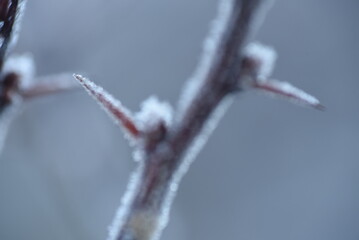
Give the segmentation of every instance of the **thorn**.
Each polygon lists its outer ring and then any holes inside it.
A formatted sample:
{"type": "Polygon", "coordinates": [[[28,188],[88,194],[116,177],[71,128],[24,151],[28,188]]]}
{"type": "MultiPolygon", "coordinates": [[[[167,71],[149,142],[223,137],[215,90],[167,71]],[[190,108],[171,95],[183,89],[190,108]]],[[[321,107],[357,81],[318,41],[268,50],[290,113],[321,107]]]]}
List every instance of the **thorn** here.
{"type": "Polygon", "coordinates": [[[41,77],[35,81],[36,83],[31,85],[31,86],[25,88],[20,91],[21,96],[25,99],[31,99],[44,96],[73,90],[78,89],[78,84],[75,84],[72,77],[72,74],[66,73],[62,73],[64,74],[59,74],[41,77]]]}
{"type": "Polygon", "coordinates": [[[274,94],[275,96],[279,96],[287,98],[288,100],[292,100],[298,103],[300,103],[314,108],[321,111],[325,110],[325,107],[320,103],[318,99],[311,95],[298,88],[297,88],[289,83],[275,80],[268,80],[264,81],[263,80],[259,81],[252,82],[252,86],[257,89],[261,90],[268,93],[274,94]]]}
{"type": "Polygon", "coordinates": [[[123,127],[132,137],[137,138],[143,133],[141,132],[132,118],[130,111],[123,106],[119,101],[114,98],[107,92],[102,88],[86,78],[78,74],[74,74],[73,77],[80,82],[80,83],[87,91],[111,116],[115,118],[116,122],[120,122],[123,127]]]}

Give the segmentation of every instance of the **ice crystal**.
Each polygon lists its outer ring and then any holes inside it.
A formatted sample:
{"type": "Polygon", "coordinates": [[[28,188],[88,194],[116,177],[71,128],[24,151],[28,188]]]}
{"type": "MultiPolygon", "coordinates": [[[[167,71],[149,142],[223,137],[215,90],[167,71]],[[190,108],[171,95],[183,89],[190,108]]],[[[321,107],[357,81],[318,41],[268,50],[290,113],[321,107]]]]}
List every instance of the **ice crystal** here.
{"type": "Polygon", "coordinates": [[[18,75],[20,80],[20,88],[26,88],[30,86],[32,84],[35,73],[35,64],[32,55],[27,53],[28,54],[16,55],[12,55],[8,58],[5,61],[3,69],[2,74],[5,75],[9,73],[14,73],[18,75]]]}
{"type": "Polygon", "coordinates": [[[256,71],[256,77],[259,79],[266,79],[271,76],[277,56],[277,55],[274,49],[256,42],[252,42],[254,43],[247,44],[249,45],[245,48],[244,55],[248,58],[255,62],[256,66],[255,73],[256,71]]]}
{"type": "Polygon", "coordinates": [[[146,129],[150,129],[157,126],[160,121],[164,123],[166,127],[170,126],[172,122],[172,118],[173,112],[172,108],[170,104],[166,102],[161,102],[156,96],[152,96],[147,99],[141,104],[141,110],[136,114],[136,118],[144,131],[146,131],[146,129]]]}

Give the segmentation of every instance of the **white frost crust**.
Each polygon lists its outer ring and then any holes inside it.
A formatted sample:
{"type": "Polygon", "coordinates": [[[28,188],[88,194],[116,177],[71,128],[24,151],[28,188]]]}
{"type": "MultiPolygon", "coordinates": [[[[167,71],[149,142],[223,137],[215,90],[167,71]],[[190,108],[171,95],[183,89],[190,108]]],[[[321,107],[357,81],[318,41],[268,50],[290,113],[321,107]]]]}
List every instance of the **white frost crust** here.
{"type": "Polygon", "coordinates": [[[8,57],[4,63],[3,72],[2,74],[6,74],[12,72],[18,74],[20,78],[20,88],[25,88],[29,87],[32,83],[35,75],[35,64],[32,55],[28,53],[20,55],[12,55],[8,57]]]}
{"type": "Polygon", "coordinates": [[[149,98],[142,102],[141,106],[141,110],[134,116],[140,125],[140,128],[144,130],[145,131],[152,128],[152,127],[156,127],[159,122],[164,122],[164,124],[168,127],[172,124],[173,110],[170,104],[166,102],[162,102],[155,96],[150,96],[149,98]]]}
{"type": "Polygon", "coordinates": [[[195,97],[197,92],[200,91],[200,87],[203,85],[211,65],[215,57],[218,45],[225,30],[225,26],[226,26],[231,14],[233,7],[233,0],[221,0],[219,4],[217,17],[212,21],[209,34],[205,41],[204,40],[203,51],[199,63],[195,71],[192,76],[188,79],[186,84],[179,99],[176,121],[179,121],[180,116],[182,116],[184,111],[189,107],[189,105],[195,97]]]}
{"type": "Polygon", "coordinates": [[[266,46],[257,42],[253,42],[249,44],[248,45],[244,51],[245,56],[253,60],[258,63],[258,69],[256,69],[257,73],[257,78],[260,79],[267,79],[271,76],[277,57],[276,51],[271,47],[266,46]]]}
{"type": "Polygon", "coordinates": [[[78,86],[78,84],[77,83],[73,81],[73,74],[71,73],[62,73],[58,74],[54,74],[38,77],[35,78],[36,83],[35,85],[46,87],[46,89],[51,89],[61,91],[59,90],[64,90],[73,89],[73,88],[78,86]]]}
{"type": "MultiPolygon", "coordinates": [[[[145,133],[149,133],[154,130],[158,128],[159,124],[164,124],[167,129],[171,126],[172,122],[173,114],[173,110],[170,104],[166,102],[162,102],[155,96],[150,96],[149,98],[142,102],[140,111],[135,114],[136,123],[140,130],[145,133]]],[[[145,154],[143,147],[143,141],[139,141],[133,153],[133,158],[136,162],[143,161],[145,154]]],[[[139,140],[144,140],[143,138],[139,140]]]]}
{"type": "Polygon", "coordinates": [[[126,223],[126,216],[128,216],[128,214],[131,208],[130,203],[133,202],[134,196],[135,198],[136,189],[138,189],[139,181],[141,180],[140,176],[143,170],[144,166],[145,165],[141,162],[140,162],[138,167],[134,173],[132,173],[131,177],[126,189],[125,194],[121,200],[121,204],[116,213],[114,219],[112,223],[109,227],[108,229],[109,233],[107,240],[116,240],[119,233],[119,230],[123,228],[122,226],[126,223]]]}

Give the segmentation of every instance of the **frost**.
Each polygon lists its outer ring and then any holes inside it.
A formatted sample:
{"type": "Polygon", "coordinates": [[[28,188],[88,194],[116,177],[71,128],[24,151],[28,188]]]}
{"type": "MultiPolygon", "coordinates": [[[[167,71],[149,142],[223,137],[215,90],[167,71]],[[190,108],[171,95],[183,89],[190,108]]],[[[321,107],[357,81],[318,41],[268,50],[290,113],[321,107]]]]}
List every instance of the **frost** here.
{"type": "Polygon", "coordinates": [[[146,129],[150,129],[157,126],[160,121],[164,123],[167,128],[171,125],[172,121],[173,112],[172,108],[170,104],[166,102],[161,102],[156,96],[152,96],[147,99],[141,104],[141,110],[135,115],[136,119],[140,125],[140,128],[146,131],[146,129]]]}
{"type": "Polygon", "coordinates": [[[20,88],[24,88],[29,87],[32,83],[34,78],[35,72],[35,64],[33,58],[31,54],[23,54],[21,55],[12,55],[8,58],[5,61],[2,74],[13,73],[17,73],[15,74],[19,75],[20,81],[20,88]]]}
{"type": "Polygon", "coordinates": [[[256,64],[256,77],[259,79],[268,79],[268,78],[272,73],[277,56],[277,55],[274,49],[256,42],[252,42],[254,43],[251,43],[246,47],[244,51],[244,55],[255,62],[256,64]]]}
{"type": "Polygon", "coordinates": [[[300,104],[311,106],[318,109],[322,109],[324,108],[320,103],[318,99],[313,96],[294,86],[289,83],[276,80],[270,80],[266,81],[262,81],[255,83],[254,87],[264,91],[268,93],[272,93],[276,96],[281,96],[300,104]]]}
{"type": "Polygon", "coordinates": [[[135,190],[138,189],[138,185],[140,184],[140,177],[142,170],[143,172],[144,164],[140,163],[138,168],[131,176],[124,195],[121,201],[121,204],[115,215],[114,219],[111,225],[108,229],[109,231],[109,235],[107,239],[108,240],[116,240],[119,233],[119,231],[126,222],[126,215],[127,217],[131,207],[130,205],[133,200],[135,196],[135,190]]]}
{"type": "Polygon", "coordinates": [[[30,98],[42,96],[60,92],[67,91],[68,91],[76,88],[80,86],[74,81],[73,80],[73,74],[67,73],[63,73],[61,74],[57,74],[46,76],[41,77],[37,77],[34,82],[34,83],[21,89],[21,95],[25,98],[30,98]]]}
{"type": "Polygon", "coordinates": [[[69,73],[60,73],[62,74],[57,74],[49,75],[37,78],[36,81],[40,83],[52,85],[57,88],[62,89],[69,89],[74,87],[75,83],[73,80],[73,74],[69,73]]]}
{"type": "Polygon", "coordinates": [[[140,133],[136,123],[135,123],[131,113],[128,109],[123,106],[120,101],[117,100],[111,95],[102,88],[86,78],[79,75],[73,75],[87,91],[113,119],[118,125],[122,126],[125,131],[125,136],[132,140],[132,138],[137,137],[140,133]]]}
{"type": "Polygon", "coordinates": [[[179,110],[177,116],[182,116],[184,111],[189,105],[195,97],[197,92],[200,91],[200,87],[203,85],[208,73],[211,69],[212,62],[213,62],[216,56],[218,46],[226,26],[231,14],[233,4],[233,0],[222,0],[219,2],[218,13],[216,18],[211,24],[210,31],[208,36],[205,41],[203,47],[203,52],[198,65],[193,75],[189,79],[186,84],[183,90],[178,104],[179,110]]]}

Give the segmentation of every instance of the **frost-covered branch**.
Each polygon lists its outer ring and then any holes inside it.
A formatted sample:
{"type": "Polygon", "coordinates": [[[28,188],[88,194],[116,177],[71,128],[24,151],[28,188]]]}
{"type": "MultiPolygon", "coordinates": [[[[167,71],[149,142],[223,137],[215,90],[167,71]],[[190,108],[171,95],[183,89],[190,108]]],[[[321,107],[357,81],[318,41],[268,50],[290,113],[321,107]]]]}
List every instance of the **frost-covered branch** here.
{"type": "Polygon", "coordinates": [[[35,97],[71,90],[78,87],[73,82],[73,77],[69,74],[64,74],[41,77],[38,81],[35,75],[35,64],[30,54],[16,55],[12,55],[8,56],[10,51],[16,43],[18,36],[21,20],[26,4],[26,0],[0,0],[0,151],[3,144],[11,120],[19,108],[23,100],[29,100],[35,97]]]}
{"type": "Polygon", "coordinates": [[[121,205],[110,228],[109,240],[151,240],[158,239],[167,223],[170,208],[179,183],[190,164],[207,139],[236,93],[248,89],[258,89],[295,100],[317,108],[321,105],[317,99],[286,83],[270,80],[270,76],[275,60],[275,51],[260,44],[246,44],[256,22],[258,9],[268,0],[221,0],[218,15],[212,26],[209,36],[205,42],[204,52],[196,72],[186,85],[180,98],[178,109],[174,112],[173,121],[171,107],[167,104],[152,98],[144,102],[142,110],[137,114],[133,114],[104,90],[80,75],[74,76],[82,85],[124,129],[128,133],[135,139],[135,157],[139,166],[132,176],[121,205]]]}

